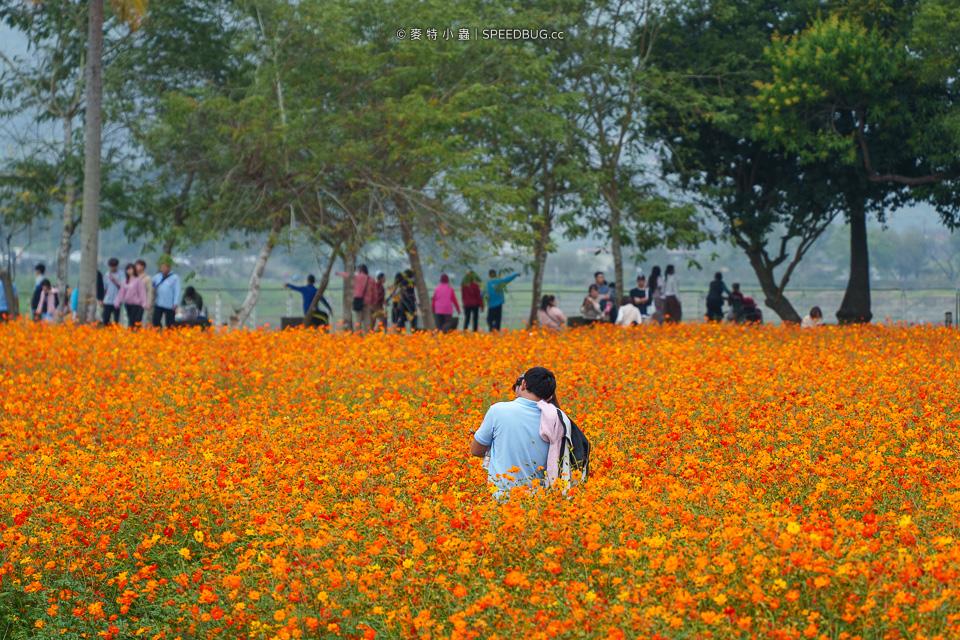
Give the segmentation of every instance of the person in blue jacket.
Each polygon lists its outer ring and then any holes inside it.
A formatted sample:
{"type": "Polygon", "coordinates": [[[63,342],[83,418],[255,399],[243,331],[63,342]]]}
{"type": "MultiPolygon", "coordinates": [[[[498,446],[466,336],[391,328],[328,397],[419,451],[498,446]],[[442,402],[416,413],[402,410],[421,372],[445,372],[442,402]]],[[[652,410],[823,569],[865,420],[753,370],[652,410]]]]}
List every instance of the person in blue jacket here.
{"type": "Polygon", "coordinates": [[[500,278],[496,270],[491,269],[489,272],[489,278],[484,290],[484,295],[488,309],[487,316],[488,330],[491,332],[501,330],[502,313],[502,309],[504,302],[504,295],[507,284],[519,276],[518,272],[503,278],[500,278]]]}
{"type": "Polygon", "coordinates": [[[164,254],[158,260],[159,271],[152,279],[155,295],[152,323],[154,327],[161,328],[161,320],[168,329],[174,324],[176,311],[181,297],[181,281],[177,274],[172,273],[173,260],[171,256],[164,254]]]}
{"type": "MultiPolygon", "coordinates": [[[[315,285],[315,276],[311,274],[307,276],[306,281],[308,283],[304,286],[297,286],[287,282],[283,287],[299,292],[302,297],[302,304],[303,314],[306,315],[317,292],[317,288],[315,285]]],[[[319,302],[325,306],[331,314],[333,310],[325,297],[321,296],[319,302]]]]}

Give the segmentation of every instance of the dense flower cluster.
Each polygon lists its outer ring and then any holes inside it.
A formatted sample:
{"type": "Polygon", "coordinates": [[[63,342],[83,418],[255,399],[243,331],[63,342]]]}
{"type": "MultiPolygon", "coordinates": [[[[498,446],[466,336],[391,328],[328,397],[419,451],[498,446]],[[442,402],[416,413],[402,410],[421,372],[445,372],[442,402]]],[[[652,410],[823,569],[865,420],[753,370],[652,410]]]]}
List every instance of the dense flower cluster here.
{"type": "Polygon", "coordinates": [[[948,329],[867,327],[800,332],[793,328],[688,325],[632,330],[596,327],[561,334],[346,336],[308,332],[165,332],[11,325],[0,326],[0,626],[17,637],[120,638],[625,638],[951,638],[960,636],[960,447],[960,335],[948,329]],[[538,363],[557,373],[560,401],[594,443],[591,480],[566,499],[540,494],[499,504],[490,498],[479,459],[468,458],[469,435],[491,403],[505,399],[517,374],[538,363]]]}

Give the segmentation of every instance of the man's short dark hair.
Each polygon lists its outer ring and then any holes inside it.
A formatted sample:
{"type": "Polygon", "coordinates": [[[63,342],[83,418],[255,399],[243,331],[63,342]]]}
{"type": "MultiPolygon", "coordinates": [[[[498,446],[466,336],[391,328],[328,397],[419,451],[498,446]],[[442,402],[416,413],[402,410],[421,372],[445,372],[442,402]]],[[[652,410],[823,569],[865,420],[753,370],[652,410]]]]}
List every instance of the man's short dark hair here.
{"type": "Polygon", "coordinates": [[[142,265],[145,269],[147,265],[147,264],[144,259],[139,259],[133,264],[138,265],[142,265]]]}
{"type": "Polygon", "coordinates": [[[313,284],[315,281],[315,276],[311,274],[307,276],[306,280],[308,284],[313,284]]]}
{"type": "Polygon", "coordinates": [[[41,275],[45,274],[45,270],[46,270],[45,264],[41,263],[38,263],[35,267],[35,271],[39,273],[41,275]]]}
{"type": "Polygon", "coordinates": [[[366,265],[365,264],[361,264],[358,268],[359,273],[368,274],[368,269],[366,265]]]}
{"type": "Polygon", "coordinates": [[[526,384],[527,391],[543,400],[548,400],[555,394],[557,385],[554,374],[543,367],[533,367],[526,371],[523,377],[526,384]]]}
{"type": "Polygon", "coordinates": [[[496,270],[492,269],[490,269],[488,273],[489,277],[492,278],[496,278],[498,274],[496,270]]]}
{"type": "Polygon", "coordinates": [[[115,258],[110,258],[108,261],[108,266],[112,267],[115,266],[119,266],[119,261],[118,259],[114,257],[115,258]]]}
{"type": "Polygon", "coordinates": [[[594,273],[594,277],[595,279],[599,276],[605,275],[603,271],[597,271],[594,273]]]}

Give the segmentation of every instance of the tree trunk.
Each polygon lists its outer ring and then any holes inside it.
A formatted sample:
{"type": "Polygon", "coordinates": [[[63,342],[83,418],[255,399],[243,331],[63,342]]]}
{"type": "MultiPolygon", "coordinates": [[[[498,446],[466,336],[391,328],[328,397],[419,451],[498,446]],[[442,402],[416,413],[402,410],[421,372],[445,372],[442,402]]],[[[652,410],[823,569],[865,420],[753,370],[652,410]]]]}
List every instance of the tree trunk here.
{"type": "Polygon", "coordinates": [[[548,201],[543,212],[537,211],[535,202],[533,215],[540,218],[536,223],[538,235],[534,244],[534,269],[532,285],[532,296],[530,312],[528,319],[528,326],[533,327],[537,320],[537,313],[540,307],[540,300],[542,293],[542,285],[548,253],[550,235],[552,228],[552,217],[550,213],[550,205],[548,201]]]}
{"type": "Polygon", "coordinates": [[[253,310],[259,298],[261,280],[267,262],[274,248],[278,242],[278,236],[283,227],[283,219],[281,215],[276,215],[270,232],[259,253],[251,274],[247,295],[241,306],[230,319],[230,328],[238,328],[242,326],[253,310]]]}
{"type": "Polygon", "coordinates": [[[180,193],[179,200],[173,210],[173,224],[171,230],[171,234],[165,242],[163,248],[163,254],[173,255],[172,254],[177,238],[175,233],[177,229],[182,228],[187,216],[187,201],[195,175],[195,171],[190,171],[185,184],[180,193]]]}
{"type": "Polygon", "coordinates": [[[329,283],[329,280],[333,265],[338,258],[340,253],[340,247],[335,247],[322,276],[315,295],[304,317],[304,322],[305,326],[309,326],[310,319],[313,314],[318,308],[321,299],[329,283]]]}
{"type": "Polygon", "coordinates": [[[784,322],[795,323],[801,323],[801,318],[790,302],[781,292],[773,272],[774,268],[765,261],[761,252],[747,249],[746,253],[755,272],[765,297],[765,305],[776,313],[784,322]]]}
{"type": "Polygon", "coordinates": [[[63,120],[64,150],[65,166],[63,212],[63,223],[57,257],[57,286],[60,293],[60,310],[68,308],[70,304],[69,296],[65,295],[67,289],[69,276],[69,256],[74,232],[76,228],[76,222],[73,216],[73,210],[76,198],[75,176],[70,169],[70,158],[73,152],[72,145],[72,115],[64,115],[63,120]]]}
{"type": "Polygon", "coordinates": [[[611,250],[614,263],[615,276],[614,300],[612,300],[614,307],[618,306],[625,290],[624,285],[623,260],[620,234],[621,216],[616,186],[612,185],[606,195],[610,210],[609,230],[611,241],[611,250]]]}
{"type": "Polygon", "coordinates": [[[836,314],[839,322],[843,324],[856,323],[868,323],[872,320],[870,286],[869,257],[867,240],[866,213],[861,209],[850,212],[850,273],[847,287],[840,308],[836,314]]]}
{"type": "Polygon", "coordinates": [[[349,249],[343,256],[344,267],[344,271],[347,275],[344,279],[344,286],[342,295],[343,317],[343,329],[346,331],[353,331],[354,327],[353,322],[353,290],[354,274],[356,267],[356,253],[353,249],[349,249]]]}
{"type": "Polygon", "coordinates": [[[102,40],[103,34],[104,0],[90,0],[88,19],[88,46],[86,67],[85,158],[82,212],[80,279],[78,297],[78,318],[88,318],[96,308],[96,280],[98,256],[99,210],[101,155],[102,88],[102,40]]]}
{"type": "Polygon", "coordinates": [[[422,326],[425,330],[431,331],[436,329],[432,308],[431,299],[422,269],[416,241],[413,234],[411,221],[406,210],[398,211],[398,218],[400,223],[402,240],[406,250],[414,276],[415,287],[421,316],[422,326]]]}
{"type": "Polygon", "coordinates": [[[19,305],[13,289],[12,275],[10,269],[5,269],[0,272],[0,282],[2,282],[6,303],[8,311],[6,312],[10,319],[18,317],[19,305]]]}

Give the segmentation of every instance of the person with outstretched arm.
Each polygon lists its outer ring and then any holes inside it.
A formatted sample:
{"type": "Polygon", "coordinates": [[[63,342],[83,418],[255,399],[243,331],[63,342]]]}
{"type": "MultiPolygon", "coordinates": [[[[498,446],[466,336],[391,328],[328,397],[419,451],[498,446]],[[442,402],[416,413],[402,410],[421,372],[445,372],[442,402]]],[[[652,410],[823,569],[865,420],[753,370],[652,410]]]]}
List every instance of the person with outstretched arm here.
{"type": "Polygon", "coordinates": [[[488,309],[487,316],[488,330],[491,332],[495,331],[500,331],[502,320],[502,310],[505,299],[504,296],[506,285],[519,276],[519,272],[500,279],[496,270],[489,269],[489,279],[485,286],[484,293],[488,309]]]}
{"type": "MultiPolygon", "coordinates": [[[[315,285],[315,278],[312,274],[307,276],[306,280],[307,284],[304,286],[298,286],[288,283],[284,284],[284,287],[300,293],[302,297],[302,304],[303,314],[306,315],[309,310],[318,289],[315,285]]],[[[325,297],[321,295],[319,303],[324,305],[331,315],[333,311],[331,306],[325,297]]]]}

